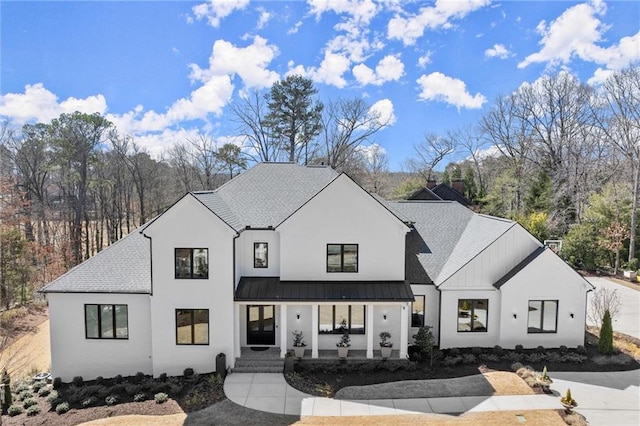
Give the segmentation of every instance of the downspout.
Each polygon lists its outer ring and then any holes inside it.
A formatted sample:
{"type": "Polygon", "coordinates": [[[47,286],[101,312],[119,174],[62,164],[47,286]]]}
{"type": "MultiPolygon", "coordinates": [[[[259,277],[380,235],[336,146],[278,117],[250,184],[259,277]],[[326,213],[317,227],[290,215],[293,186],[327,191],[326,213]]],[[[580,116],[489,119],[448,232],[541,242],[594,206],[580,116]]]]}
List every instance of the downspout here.
{"type": "Polygon", "coordinates": [[[235,301],[236,277],[236,240],[239,238],[240,234],[239,232],[236,232],[236,234],[233,238],[232,243],[233,258],[232,262],[233,266],[233,279],[232,283],[233,289],[233,296],[235,301]]]}
{"type": "Polygon", "coordinates": [[[434,284],[435,287],[438,292],[438,314],[439,312],[438,319],[438,336],[437,343],[438,349],[441,349],[440,345],[441,339],[441,333],[442,315],[441,304],[442,295],[441,291],[438,286],[434,284]]]}
{"type": "Polygon", "coordinates": [[[150,265],[150,269],[151,289],[150,296],[153,296],[153,266],[152,245],[152,238],[142,232],[141,233],[142,235],[149,240],[149,245],[150,265]]]}

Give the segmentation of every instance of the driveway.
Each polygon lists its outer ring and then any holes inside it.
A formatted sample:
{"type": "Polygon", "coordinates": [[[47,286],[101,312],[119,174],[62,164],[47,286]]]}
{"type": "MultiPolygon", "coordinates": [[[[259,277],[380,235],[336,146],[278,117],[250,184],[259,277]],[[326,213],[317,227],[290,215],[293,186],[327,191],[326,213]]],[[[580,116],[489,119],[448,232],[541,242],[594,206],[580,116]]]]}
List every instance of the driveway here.
{"type": "MultiPolygon", "coordinates": [[[[613,319],[613,329],[618,332],[623,333],[636,338],[640,338],[640,291],[619,284],[606,278],[596,277],[588,277],[588,281],[599,289],[605,288],[611,291],[616,290],[621,302],[621,308],[619,313],[613,319]]],[[[591,299],[593,296],[593,292],[589,292],[587,308],[591,310],[591,299]]],[[[587,324],[591,326],[596,324],[587,324]]]]}

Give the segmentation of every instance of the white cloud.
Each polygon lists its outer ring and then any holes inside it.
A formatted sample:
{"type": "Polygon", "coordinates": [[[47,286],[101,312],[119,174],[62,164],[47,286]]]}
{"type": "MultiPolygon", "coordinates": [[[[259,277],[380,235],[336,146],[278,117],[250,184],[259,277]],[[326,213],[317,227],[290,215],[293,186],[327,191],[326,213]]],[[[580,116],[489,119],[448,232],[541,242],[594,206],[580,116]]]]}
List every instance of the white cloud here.
{"type": "Polygon", "coordinates": [[[422,75],[417,81],[420,86],[421,91],[418,97],[422,100],[433,100],[442,101],[458,108],[479,109],[486,101],[486,97],[479,93],[473,96],[467,91],[465,83],[461,80],[449,77],[439,72],[435,72],[428,75],[422,75]]]}
{"type": "Polygon", "coordinates": [[[322,14],[332,11],[337,14],[347,14],[352,16],[355,21],[367,24],[369,23],[379,10],[377,5],[371,0],[307,0],[310,7],[310,13],[316,16],[316,19],[319,20],[322,14]]]}
{"type": "Polygon", "coordinates": [[[369,111],[377,114],[378,116],[379,122],[384,123],[388,126],[395,124],[396,118],[394,111],[394,106],[391,100],[387,99],[382,99],[373,104],[370,108],[369,111]]]}
{"type": "Polygon", "coordinates": [[[603,40],[603,34],[610,28],[601,22],[598,16],[606,13],[606,5],[600,1],[579,4],[565,10],[558,18],[547,25],[546,21],[541,21],[536,28],[542,38],[540,42],[541,49],[537,52],[531,54],[518,64],[518,68],[524,68],[534,63],[547,63],[552,66],[560,64],[567,64],[574,58],[603,65],[612,70],[620,69],[640,60],[640,31],[634,35],[622,38],[618,44],[613,44],[608,47],[603,47],[597,44],[603,40]]]}
{"type": "Polygon", "coordinates": [[[356,152],[360,153],[367,161],[372,162],[375,156],[386,155],[387,153],[386,149],[377,143],[373,143],[369,145],[360,145],[356,148],[356,152]]]}
{"type": "Polygon", "coordinates": [[[434,53],[432,51],[428,51],[423,55],[418,58],[418,64],[420,68],[426,68],[426,65],[430,64],[432,61],[430,56],[434,53]]]}
{"type": "Polygon", "coordinates": [[[359,84],[363,86],[370,84],[379,86],[389,81],[396,81],[404,75],[404,65],[400,59],[393,55],[387,55],[377,64],[375,71],[364,64],[360,64],[355,66],[352,71],[359,84]]]}
{"type": "Polygon", "coordinates": [[[605,70],[601,68],[598,68],[594,73],[594,74],[586,83],[592,86],[596,86],[601,84],[614,74],[614,70],[605,70]]]}
{"type": "Polygon", "coordinates": [[[0,115],[8,118],[12,124],[20,126],[28,122],[34,121],[46,123],[57,117],[63,113],[72,113],[76,111],[90,114],[97,113],[104,114],[107,109],[107,102],[102,94],[95,95],[82,99],[71,97],[59,102],[56,95],[44,87],[43,83],[37,83],[32,85],[26,85],[24,93],[8,93],[4,95],[0,95],[0,115]]]}
{"type": "Polygon", "coordinates": [[[296,24],[287,31],[287,35],[289,35],[296,34],[299,30],[303,23],[302,21],[297,21],[296,24]]]}
{"type": "Polygon", "coordinates": [[[263,29],[264,27],[273,16],[270,12],[267,11],[263,8],[257,8],[260,12],[260,16],[257,25],[257,29],[263,29]]]}
{"type": "Polygon", "coordinates": [[[234,12],[234,11],[244,9],[249,4],[249,0],[210,0],[209,2],[196,5],[192,9],[196,19],[199,20],[206,19],[209,25],[215,28],[219,27],[221,20],[234,12]]]}
{"type": "Polygon", "coordinates": [[[259,89],[271,86],[271,84],[279,79],[279,74],[266,68],[278,53],[277,47],[268,44],[266,39],[259,36],[255,36],[252,44],[246,47],[237,47],[226,40],[216,40],[213,46],[208,69],[203,69],[195,64],[191,64],[191,81],[206,81],[215,75],[228,75],[232,77],[237,74],[242,80],[245,89],[259,89]]]}
{"type": "Polygon", "coordinates": [[[461,19],[470,13],[489,4],[492,0],[475,0],[461,1],[437,0],[434,6],[425,7],[421,8],[419,14],[405,18],[398,15],[391,19],[388,24],[387,34],[390,39],[401,39],[405,45],[414,45],[417,39],[423,36],[425,29],[431,29],[442,28],[447,29],[452,26],[450,20],[455,19],[461,19]]]}
{"type": "Polygon", "coordinates": [[[504,59],[510,56],[511,54],[505,47],[504,45],[500,44],[495,44],[492,48],[485,50],[485,56],[491,58],[496,57],[502,59],[504,59]]]}
{"type": "Polygon", "coordinates": [[[294,74],[299,74],[312,79],[312,81],[335,86],[339,88],[345,87],[347,83],[343,76],[345,72],[349,69],[350,63],[349,59],[343,55],[330,52],[326,49],[324,58],[319,67],[310,67],[306,68],[301,65],[294,66],[290,61],[289,66],[289,71],[285,74],[289,75],[294,74]]]}

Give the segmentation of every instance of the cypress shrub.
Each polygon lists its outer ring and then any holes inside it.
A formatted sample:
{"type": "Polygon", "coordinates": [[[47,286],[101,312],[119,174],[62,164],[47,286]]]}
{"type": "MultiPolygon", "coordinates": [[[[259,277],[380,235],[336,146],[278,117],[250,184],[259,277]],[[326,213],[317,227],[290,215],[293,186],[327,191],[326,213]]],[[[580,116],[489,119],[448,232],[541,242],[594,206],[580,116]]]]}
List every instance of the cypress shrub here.
{"type": "Polygon", "coordinates": [[[613,332],[611,318],[609,310],[606,310],[604,315],[600,332],[598,347],[599,352],[603,354],[611,354],[613,351],[613,332]]]}

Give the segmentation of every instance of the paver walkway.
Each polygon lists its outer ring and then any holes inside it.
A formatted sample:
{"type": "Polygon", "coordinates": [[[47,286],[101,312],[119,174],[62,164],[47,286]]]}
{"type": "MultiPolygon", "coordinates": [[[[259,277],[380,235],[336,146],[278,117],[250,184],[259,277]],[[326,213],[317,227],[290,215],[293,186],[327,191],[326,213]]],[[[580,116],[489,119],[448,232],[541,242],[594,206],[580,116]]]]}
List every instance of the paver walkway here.
{"type": "Polygon", "coordinates": [[[564,394],[567,388],[571,388],[572,394],[579,404],[577,411],[584,415],[591,425],[611,425],[613,418],[616,425],[630,425],[637,426],[640,422],[640,395],[638,388],[640,381],[640,370],[633,371],[600,373],[558,372],[553,374],[554,384],[550,387],[556,395],[523,395],[393,399],[343,400],[317,397],[300,392],[287,384],[282,374],[274,373],[233,373],[226,378],[224,386],[225,393],[231,401],[246,407],[274,413],[298,415],[302,417],[313,416],[349,416],[415,414],[433,413],[442,414],[491,411],[560,409],[559,396],[564,394]]]}

